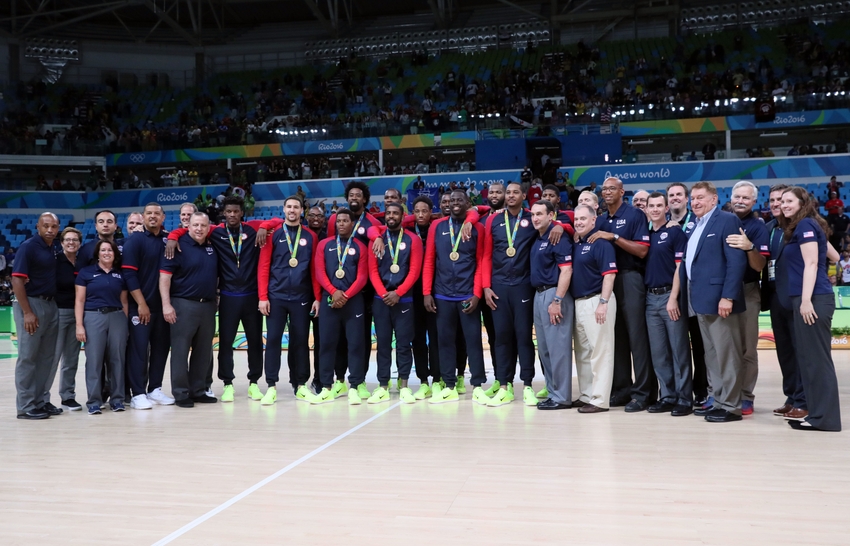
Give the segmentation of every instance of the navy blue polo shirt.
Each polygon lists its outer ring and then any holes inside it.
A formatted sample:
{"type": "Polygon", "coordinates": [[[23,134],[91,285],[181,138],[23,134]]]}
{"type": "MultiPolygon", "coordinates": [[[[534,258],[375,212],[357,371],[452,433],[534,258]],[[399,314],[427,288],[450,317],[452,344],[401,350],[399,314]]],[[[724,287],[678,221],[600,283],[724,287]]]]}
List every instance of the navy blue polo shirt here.
{"type": "Polygon", "coordinates": [[[253,295],[257,293],[257,268],[259,260],[260,249],[255,246],[258,226],[259,222],[242,222],[241,226],[232,232],[223,224],[214,227],[210,233],[209,240],[218,253],[218,262],[221,294],[235,296],[253,295]],[[237,267],[236,251],[240,250],[238,245],[241,239],[241,250],[237,267]],[[234,241],[231,247],[231,236],[234,241]]]}
{"type": "Polygon", "coordinates": [[[159,271],[160,261],[164,253],[168,232],[163,229],[156,235],[146,229],[144,231],[134,233],[125,240],[122,255],[122,270],[129,292],[140,290],[150,311],[155,312],[161,312],[162,306],[159,290],[159,271]]]}
{"type": "Polygon", "coordinates": [[[368,275],[366,260],[367,246],[357,238],[352,236],[350,246],[348,240],[340,239],[340,245],[338,246],[336,237],[329,237],[319,242],[316,254],[316,262],[314,267],[325,272],[330,283],[334,289],[347,292],[356,285],[360,287],[357,292],[366,284],[368,275]],[[341,280],[335,276],[341,260],[343,265],[344,276],[341,280]],[[363,264],[361,275],[361,259],[363,264]]]}
{"type": "MultiPolygon", "coordinates": [[[[678,223],[687,237],[691,232],[696,226],[696,217],[689,209],[683,217],[678,223]]],[[[671,216],[668,212],[667,216],[668,222],[671,218],[671,216]]]]}
{"type": "Polygon", "coordinates": [[[789,297],[801,296],[802,292],[804,264],[800,246],[806,243],[814,242],[817,244],[818,256],[817,275],[812,295],[818,295],[833,294],[833,290],[828,278],[826,252],[827,237],[817,222],[811,218],[803,218],[797,225],[791,238],[787,243],[783,251],[783,256],[788,269],[788,293],[789,297]]]}
{"type": "Polygon", "coordinates": [[[188,233],[179,238],[181,252],[177,252],[172,260],[162,257],[160,269],[162,273],[172,274],[171,288],[170,293],[172,298],[197,299],[212,299],[216,297],[216,293],[218,277],[218,257],[214,248],[208,241],[198,244],[188,233]]]}
{"type": "Polygon", "coordinates": [[[574,244],[572,256],[573,270],[570,287],[570,292],[575,299],[599,293],[602,289],[604,275],[618,272],[616,255],[613,244],[605,240],[600,239],[592,243],[587,242],[587,238],[599,229],[594,227],[587,236],[574,244]]]}
{"type": "Polygon", "coordinates": [[[70,263],[63,251],[56,255],[56,299],[57,307],[61,309],[74,309],[75,305],[75,275],[76,277],[75,265],[70,263]]]}
{"type": "Polygon", "coordinates": [[[121,300],[121,293],[127,290],[126,282],[120,270],[114,268],[107,271],[103,270],[98,264],[83,267],[77,274],[75,284],[86,288],[85,310],[91,311],[106,307],[114,307],[119,308],[123,306],[121,300]]]}
{"type": "Polygon", "coordinates": [[[482,294],[479,266],[479,246],[483,257],[484,230],[480,223],[474,224],[469,241],[463,241],[462,236],[458,245],[459,260],[453,262],[449,257],[453,250],[449,223],[451,221],[454,235],[458,237],[464,221],[458,221],[447,216],[432,223],[429,230],[424,270],[423,292],[426,296],[433,294],[435,298],[451,301],[462,301],[468,299],[474,295],[480,298],[482,294]]]}
{"type": "MultiPolygon", "coordinates": [[[[770,258],[769,241],[769,234],[763,221],[754,214],[748,215],[748,217],[741,219],[744,231],[750,241],[755,245],[755,249],[766,258],[770,258]]],[[[758,282],[761,278],[761,272],[755,270],[748,265],[744,277],[744,283],[758,282]]]]}
{"type": "MultiPolygon", "coordinates": [[[[95,239],[84,244],[77,253],[76,266],[76,271],[79,271],[83,268],[97,263],[97,257],[94,255],[96,243],[101,239],[95,239]]],[[[114,242],[118,248],[119,253],[123,253],[123,247],[125,240],[116,238],[114,242]]]]}
{"type": "Polygon", "coordinates": [[[563,224],[573,225],[573,221],[571,217],[564,211],[558,209],[556,216],[557,221],[563,224]]]}
{"type": "MultiPolygon", "coordinates": [[[[613,216],[606,211],[597,221],[597,226],[601,231],[605,231],[642,245],[649,246],[650,241],[648,229],[648,221],[644,212],[626,203],[622,203],[613,216]]],[[[642,265],[642,260],[614,244],[616,255],[616,261],[620,271],[638,270],[642,265]]]]}
{"type": "Polygon", "coordinates": [[[286,301],[314,301],[314,288],[312,270],[313,255],[318,245],[317,235],[307,227],[301,227],[300,238],[298,234],[298,227],[285,225],[269,234],[266,244],[260,252],[260,262],[258,267],[259,289],[259,299],[265,301],[272,299],[286,301]],[[284,230],[288,231],[289,239],[295,248],[295,256],[298,264],[294,269],[288,264],[292,257],[284,230]]]}
{"type": "Polygon", "coordinates": [[[56,260],[54,248],[48,245],[40,235],[36,234],[21,244],[15,256],[12,276],[20,277],[28,280],[25,285],[25,290],[28,297],[43,296],[53,298],[56,294],[56,260]]]}
{"type": "Polygon", "coordinates": [[[572,244],[568,237],[562,237],[558,244],[554,245],[549,241],[549,236],[554,224],[550,224],[543,235],[538,235],[531,248],[530,255],[530,284],[536,288],[547,286],[557,286],[562,266],[572,265],[572,244]]]}
{"type": "Polygon", "coordinates": [[[484,261],[482,265],[484,271],[483,286],[489,288],[495,285],[501,285],[514,286],[528,284],[530,279],[529,260],[531,248],[538,235],[531,222],[531,213],[521,209],[518,216],[513,216],[505,209],[503,213],[490,215],[486,224],[484,261]],[[507,256],[506,251],[509,247],[507,229],[516,234],[513,241],[516,254],[512,257],[507,256]]]}
{"type": "Polygon", "coordinates": [[[677,226],[669,228],[664,224],[657,230],[650,230],[650,246],[646,261],[644,281],[647,288],[657,288],[672,286],[677,264],[682,261],[688,240],[681,227],[677,226]]]}

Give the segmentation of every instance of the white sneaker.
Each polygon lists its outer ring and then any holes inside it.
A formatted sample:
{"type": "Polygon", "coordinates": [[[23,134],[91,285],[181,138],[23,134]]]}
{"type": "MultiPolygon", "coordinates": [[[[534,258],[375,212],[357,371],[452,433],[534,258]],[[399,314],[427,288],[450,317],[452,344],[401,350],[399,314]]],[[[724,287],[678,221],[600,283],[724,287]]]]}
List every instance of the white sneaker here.
{"type": "Polygon", "coordinates": [[[141,410],[149,410],[153,407],[151,403],[148,399],[146,395],[137,395],[131,398],[130,406],[132,409],[141,410]]]}
{"type": "Polygon", "coordinates": [[[213,398],[215,398],[215,396],[211,387],[207,389],[204,394],[208,397],[213,398]]]}
{"type": "Polygon", "coordinates": [[[152,402],[161,405],[173,405],[175,402],[174,398],[169,397],[163,393],[161,388],[158,388],[153,391],[147,394],[147,399],[152,402]]]}

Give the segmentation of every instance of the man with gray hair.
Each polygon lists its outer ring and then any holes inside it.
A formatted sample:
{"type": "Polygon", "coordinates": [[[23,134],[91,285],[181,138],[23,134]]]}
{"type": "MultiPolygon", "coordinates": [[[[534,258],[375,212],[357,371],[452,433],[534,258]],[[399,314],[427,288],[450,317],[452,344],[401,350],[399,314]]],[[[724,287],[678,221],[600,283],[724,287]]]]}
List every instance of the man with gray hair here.
{"type": "Polygon", "coordinates": [[[760,277],[769,256],[769,234],[763,221],[753,210],[759,192],[754,184],[746,180],[738,182],[733,188],[731,199],[733,210],[743,225],[740,233],[727,236],[726,242],[732,247],[746,252],[748,265],[744,277],[744,295],[746,303],[746,310],[741,316],[744,352],[742,362],[742,415],[751,415],[754,410],[754,390],[758,375],[758,317],[761,307],[760,277]]]}
{"type": "Polygon", "coordinates": [[[196,205],[192,203],[187,202],[182,204],[179,210],[179,214],[181,226],[182,227],[188,230],[189,226],[190,220],[193,214],[198,212],[198,209],[196,205]]]}
{"type": "Polygon", "coordinates": [[[634,207],[643,211],[646,213],[647,203],[650,194],[645,190],[639,190],[633,194],[632,199],[632,204],[634,207]]]}
{"type": "Polygon", "coordinates": [[[61,409],[55,407],[44,396],[53,362],[58,328],[58,309],[55,301],[56,289],[56,260],[52,245],[55,238],[59,233],[59,219],[54,213],[46,212],[39,217],[37,225],[38,233],[20,245],[15,257],[12,276],[12,285],[16,300],[13,307],[14,318],[18,335],[18,356],[15,368],[15,383],[17,394],[17,419],[39,420],[63,413],[61,409]]]}

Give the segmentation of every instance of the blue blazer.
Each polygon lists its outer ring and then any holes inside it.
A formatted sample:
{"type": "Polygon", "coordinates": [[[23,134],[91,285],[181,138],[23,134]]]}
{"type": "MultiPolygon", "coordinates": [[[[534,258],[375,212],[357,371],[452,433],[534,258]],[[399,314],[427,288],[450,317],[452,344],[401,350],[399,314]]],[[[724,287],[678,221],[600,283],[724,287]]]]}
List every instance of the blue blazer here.
{"type": "MultiPolygon", "coordinates": [[[[742,224],[737,215],[717,209],[712,215],[702,233],[693,261],[690,281],[691,285],[691,306],[697,314],[717,315],[719,302],[723,298],[733,299],[733,313],[742,313],[746,308],[743,292],[743,280],[748,262],[746,252],[731,247],[725,242],[727,235],[738,234],[742,224]]],[[[686,284],[687,280],[686,256],[682,261],[680,268],[680,302],[681,308],[685,313],[688,308],[686,284]]]]}

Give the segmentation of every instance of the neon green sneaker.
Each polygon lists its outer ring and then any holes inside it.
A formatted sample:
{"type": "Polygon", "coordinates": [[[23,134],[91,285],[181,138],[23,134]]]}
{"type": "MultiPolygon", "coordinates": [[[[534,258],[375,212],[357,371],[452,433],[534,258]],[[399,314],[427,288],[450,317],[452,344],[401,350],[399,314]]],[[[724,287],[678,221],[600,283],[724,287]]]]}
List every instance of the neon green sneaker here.
{"type": "MultiPolygon", "coordinates": [[[[446,388],[446,384],[444,380],[442,378],[439,382],[439,385],[441,389],[442,389],[446,388]]],[[[433,389],[433,383],[432,385],[432,391],[433,389]]]]}
{"type": "Polygon", "coordinates": [[[528,386],[523,389],[523,403],[528,406],[536,406],[538,402],[537,396],[536,396],[532,387],[528,386]]]}
{"type": "Polygon", "coordinates": [[[402,403],[409,404],[413,404],[417,399],[409,387],[403,387],[400,391],[399,398],[402,403]]]}
{"type": "Polygon", "coordinates": [[[492,407],[496,407],[508,404],[514,400],[513,396],[510,392],[505,389],[498,389],[494,396],[487,402],[487,406],[492,407]]]}
{"type": "Polygon", "coordinates": [[[327,388],[323,388],[319,393],[315,395],[311,395],[308,401],[312,404],[321,404],[333,402],[335,398],[331,390],[327,388]]]}
{"type": "Polygon", "coordinates": [[[430,404],[439,404],[453,402],[458,402],[459,398],[458,393],[456,389],[443,388],[438,391],[434,391],[430,400],[430,404]]]}
{"type": "Polygon", "coordinates": [[[507,383],[507,390],[511,396],[512,401],[514,398],[514,388],[512,383],[507,383]]]}
{"type": "Polygon", "coordinates": [[[445,389],[445,385],[441,380],[440,382],[436,382],[431,385],[431,393],[432,398],[434,397],[438,397],[441,390],[445,389]]]}
{"type": "Polygon", "coordinates": [[[312,394],[308,388],[304,385],[300,385],[296,391],[295,396],[296,400],[306,402],[310,402],[309,398],[312,394]]]}
{"type": "Polygon", "coordinates": [[[336,381],[333,385],[330,391],[333,397],[333,398],[337,398],[341,396],[347,392],[348,388],[345,383],[340,381],[336,381]]]}
{"type": "Polygon", "coordinates": [[[348,394],[348,401],[350,405],[359,405],[362,403],[362,399],[359,395],[357,389],[349,389],[348,394]]]}
{"type": "Polygon", "coordinates": [[[273,405],[276,400],[276,387],[269,387],[266,393],[261,400],[261,405],[273,405]]]}
{"type": "Polygon", "coordinates": [[[494,396],[500,388],[500,383],[498,380],[494,380],[493,385],[492,383],[491,387],[484,391],[487,396],[490,397],[494,396]]]}
{"type": "Polygon", "coordinates": [[[396,391],[399,392],[401,391],[402,387],[402,382],[401,378],[398,378],[396,382],[396,391]]]}
{"type": "Polygon", "coordinates": [[[416,400],[423,400],[431,396],[432,392],[431,387],[426,383],[422,383],[419,388],[413,395],[416,400]]]}
{"type": "Polygon", "coordinates": [[[458,394],[466,394],[465,377],[461,375],[457,377],[456,390],[458,394]]]}
{"type": "Polygon", "coordinates": [[[223,392],[219,400],[224,403],[229,402],[234,402],[234,388],[232,384],[224,386],[223,392]]]}
{"type": "Polygon", "coordinates": [[[358,396],[362,399],[368,399],[371,395],[371,394],[367,387],[365,383],[362,383],[356,386],[358,387],[356,388],[358,396]]]}
{"type": "Polygon", "coordinates": [[[369,404],[375,404],[390,401],[390,393],[388,389],[380,386],[374,390],[372,394],[368,397],[367,402],[369,404]]]}
{"type": "Polygon", "coordinates": [[[248,396],[253,400],[257,401],[262,400],[263,396],[257,384],[255,383],[250,383],[248,390],[248,396]]]}
{"type": "Polygon", "coordinates": [[[472,401],[479,404],[483,405],[487,405],[491,399],[485,394],[485,391],[480,387],[474,387],[472,395],[472,401]]]}
{"type": "Polygon", "coordinates": [[[537,392],[536,394],[536,398],[541,399],[545,399],[549,398],[549,392],[548,390],[545,386],[544,388],[537,392]]]}

